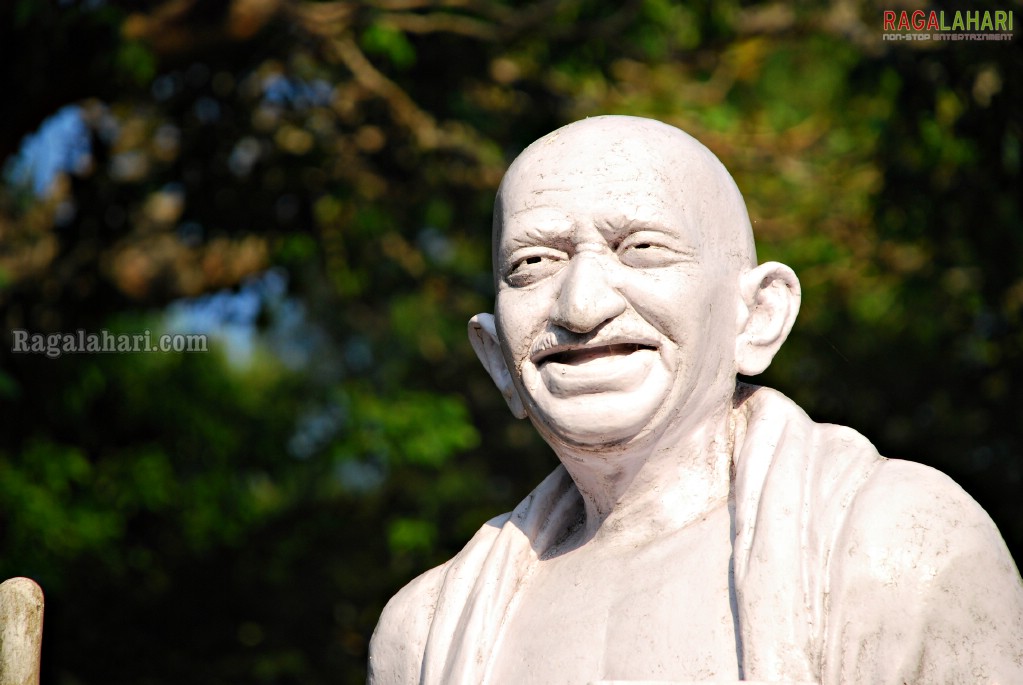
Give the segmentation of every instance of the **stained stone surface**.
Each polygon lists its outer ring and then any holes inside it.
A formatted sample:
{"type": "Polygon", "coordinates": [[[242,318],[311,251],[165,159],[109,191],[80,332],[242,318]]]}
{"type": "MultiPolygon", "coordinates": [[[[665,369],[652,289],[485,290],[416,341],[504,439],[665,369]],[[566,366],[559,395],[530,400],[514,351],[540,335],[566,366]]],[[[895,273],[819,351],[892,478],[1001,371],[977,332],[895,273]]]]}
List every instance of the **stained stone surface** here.
{"type": "Polygon", "coordinates": [[[851,428],[817,423],[775,390],[736,383],[736,374],[755,375],[768,366],[796,321],[801,294],[797,277],[785,264],[757,262],[749,219],[739,189],[716,157],[686,133],[656,121],[616,116],[591,118],[557,130],[528,147],[510,167],[500,187],[494,213],[496,310],[471,319],[469,340],[515,416],[531,420],[562,464],[511,512],[486,522],[458,556],[409,583],[386,606],[371,643],[369,683],[554,683],[623,682],[1004,683],[1023,683],[1023,583],[1001,537],[985,512],[956,483],[927,466],[881,457],[870,442],[851,428]]]}
{"type": "Polygon", "coordinates": [[[38,585],[29,578],[11,578],[0,585],[0,685],[38,685],[43,621],[43,594],[38,585]]]}

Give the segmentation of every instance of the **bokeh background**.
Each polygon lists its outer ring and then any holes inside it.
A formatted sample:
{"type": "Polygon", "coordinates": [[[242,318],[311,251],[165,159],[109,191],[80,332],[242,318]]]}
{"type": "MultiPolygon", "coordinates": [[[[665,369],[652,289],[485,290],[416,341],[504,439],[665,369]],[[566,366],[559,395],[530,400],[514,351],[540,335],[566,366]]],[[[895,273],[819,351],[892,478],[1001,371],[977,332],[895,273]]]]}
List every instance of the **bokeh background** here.
{"type": "MultiPolygon", "coordinates": [[[[467,345],[465,321],[492,306],[488,231],[494,191],[508,162],[529,142],[566,122],[600,113],[654,116],[692,133],[720,156],[745,194],[763,259],[786,261],[801,276],[805,302],[793,336],[762,381],[787,393],[818,420],[853,425],[887,454],[917,460],[947,471],[992,514],[1017,560],[1023,548],[1023,217],[1020,209],[1022,42],[883,42],[881,12],[906,4],[840,0],[829,3],[641,0],[384,0],[317,2],[309,0],[17,0],[0,4],[0,427],[0,576],[31,575],[47,592],[43,682],[56,684],[361,683],[368,640],[385,600],[411,577],[451,556],[485,520],[514,506],[556,463],[527,424],[512,419],[467,345]],[[46,333],[85,331],[208,333],[207,354],[13,355],[12,329],[46,333]]],[[[1020,3],[960,2],[926,9],[1012,10],[1020,22],[1020,3]]]]}

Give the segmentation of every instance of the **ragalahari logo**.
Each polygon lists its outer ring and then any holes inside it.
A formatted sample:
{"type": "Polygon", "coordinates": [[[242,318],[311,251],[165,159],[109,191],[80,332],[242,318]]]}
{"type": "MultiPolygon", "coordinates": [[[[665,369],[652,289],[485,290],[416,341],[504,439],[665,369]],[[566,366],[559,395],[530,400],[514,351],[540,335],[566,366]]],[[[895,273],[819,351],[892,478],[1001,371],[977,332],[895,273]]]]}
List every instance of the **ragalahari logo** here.
{"type": "Polygon", "coordinates": [[[1008,10],[959,10],[955,11],[935,10],[894,11],[886,9],[883,13],[883,40],[982,41],[1008,41],[1013,39],[1013,12],[1008,10]]]}

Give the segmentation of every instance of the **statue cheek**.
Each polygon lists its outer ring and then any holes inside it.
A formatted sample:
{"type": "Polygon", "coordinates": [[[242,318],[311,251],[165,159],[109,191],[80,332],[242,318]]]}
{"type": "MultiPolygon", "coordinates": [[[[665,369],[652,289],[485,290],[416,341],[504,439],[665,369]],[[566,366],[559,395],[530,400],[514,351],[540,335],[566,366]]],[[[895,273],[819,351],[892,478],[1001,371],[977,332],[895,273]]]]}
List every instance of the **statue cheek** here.
{"type": "Polygon", "coordinates": [[[503,345],[511,354],[517,363],[527,357],[532,343],[548,326],[548,313],[550,309],[548,299],[536,292],[510,291],[499,293],[495,314],[498,333],[503,345]]]}

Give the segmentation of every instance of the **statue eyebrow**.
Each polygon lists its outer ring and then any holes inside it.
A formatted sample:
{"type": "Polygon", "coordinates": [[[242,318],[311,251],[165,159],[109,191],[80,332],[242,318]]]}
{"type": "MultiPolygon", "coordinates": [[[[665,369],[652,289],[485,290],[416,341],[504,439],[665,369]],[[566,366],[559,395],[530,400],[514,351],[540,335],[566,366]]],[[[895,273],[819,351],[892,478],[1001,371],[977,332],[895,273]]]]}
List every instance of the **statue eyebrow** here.
{"type": "MultiPolygon", "coordinates": [[[[512,250],[522,247],[541,245],[561,245],[569,240],[569,236],[574,228],[571,221],[555,221],[547,220],[529,224],[516,230],[516,235],[508,237],[508,244],[512,250]]],[[[508,232],[507,225],[504,230],[506,236],[508,232]]]]}
{"type": "Polygon", "coordinates": [[[595,223],[596,229],[610,242],[619,242],[630,235],[639,232],[648,231],[670,235],[670,231],[666,222],[658,217],[628,218],[628,215],[623,214],[619,216],[599,219],[595,223]]]}

